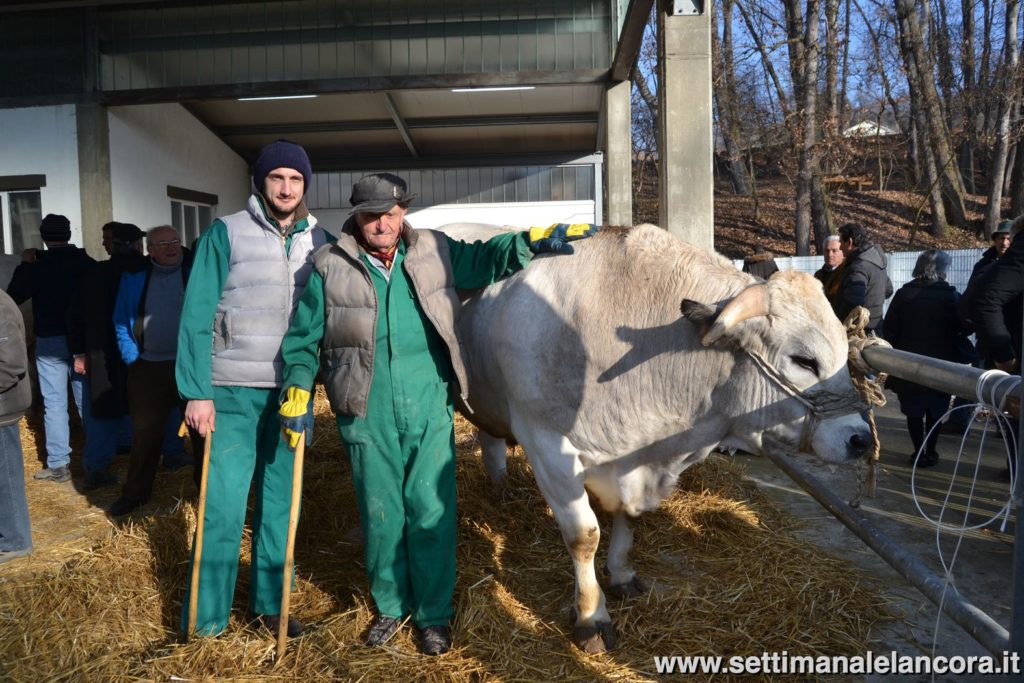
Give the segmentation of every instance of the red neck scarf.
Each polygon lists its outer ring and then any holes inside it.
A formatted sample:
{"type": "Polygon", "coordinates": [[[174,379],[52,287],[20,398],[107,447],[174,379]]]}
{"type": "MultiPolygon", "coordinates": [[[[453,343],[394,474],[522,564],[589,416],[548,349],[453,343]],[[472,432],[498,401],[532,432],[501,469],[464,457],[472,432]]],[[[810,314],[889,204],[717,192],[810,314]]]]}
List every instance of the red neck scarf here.
{"type": "Polygon", "coordinates": [[[374,249],[360,236],[356,238],[359,245],[368,255],[380,260],[389,271],[391,269],[398,247],[398,240],[389,248],[380,250],[374,249]]]}

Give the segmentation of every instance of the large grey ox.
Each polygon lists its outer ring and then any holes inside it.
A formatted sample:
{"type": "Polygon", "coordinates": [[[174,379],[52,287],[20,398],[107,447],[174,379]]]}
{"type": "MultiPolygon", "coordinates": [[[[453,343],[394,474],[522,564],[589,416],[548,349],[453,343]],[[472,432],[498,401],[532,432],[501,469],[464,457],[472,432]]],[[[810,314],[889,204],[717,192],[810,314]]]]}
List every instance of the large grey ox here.
{"type": "MultiPolygon", "coordinates": [[[[847,368],[848,341],[817,280],[799,272],[778,272],[765,283],[739,271],[717,253],[700,250],[650,224],[630,229],[606,228],[590,239],[574,242],[576,255],[538,257],[524,271],[467,299],[460,320],[461,336],[468,346],[470,420],[483,431],[484,457],[493,476],[503,472],[506,437],[522,444],[539,486],[553,512],[575,566],[576,592],[574,642],[590,653],[614,647],[615,633],[593,565],[601,531],[586,491],[614,516],[608,559],[611,588],[630,596],[647,590],[634,571],[629,555],[633,540],[630,518],[656,508],[672,491],[682,470],[705,459],[716,448],[741,449],[754,453],[807,451],[836,463],[864,456],[872,440],[847,368]]],[[[458,238],[493,235],[494,227],[460,224],[441,228],[458,238]]]]}

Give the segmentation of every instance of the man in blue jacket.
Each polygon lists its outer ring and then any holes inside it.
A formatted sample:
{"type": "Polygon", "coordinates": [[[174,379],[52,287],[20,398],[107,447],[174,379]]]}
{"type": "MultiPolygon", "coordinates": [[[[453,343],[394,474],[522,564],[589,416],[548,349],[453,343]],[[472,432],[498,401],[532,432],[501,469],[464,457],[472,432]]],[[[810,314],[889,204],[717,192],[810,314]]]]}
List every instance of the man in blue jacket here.
{"type": "Polygon", "coordinates": [[[182,245],[175,229],[169,225],[150,229],[147,238],[148,263],[144,271],[122,275],[114,308],[114,329],[121,358],[128,367],[127,390],[133,429],[133,441],[127,478],[120,497],[108,510],[112,517],[128,514],[146,502],[151,496],[169,414],[184,403],[179,399],[175,379],[175,361],[177,354],[177,336],[188,273],[183,261],[182,245]]]}

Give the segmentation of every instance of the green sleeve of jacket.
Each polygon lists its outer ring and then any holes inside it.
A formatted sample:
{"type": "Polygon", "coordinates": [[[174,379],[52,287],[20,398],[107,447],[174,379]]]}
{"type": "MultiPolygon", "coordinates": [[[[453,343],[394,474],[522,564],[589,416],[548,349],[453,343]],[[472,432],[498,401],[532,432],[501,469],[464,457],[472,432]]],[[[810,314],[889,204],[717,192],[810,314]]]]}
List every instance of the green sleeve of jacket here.
{"type": "Polygon", "coordinates": [[[448,237],[454,280],[454,284],[457,289],[478,289],[494,283],[519,271],[529,263],[533,255],[529,248],[528,232],[512,232],[498,235],[485,242],[468,243],[448,237]]]}
{"type": "Polygon", "coordinates": [[[195,248],[195,255],[186,290],[179,329],[176,363],[176,378],[179,394],[186,399],[213,399],[212,370],[213,338],[213,324],[217,309],[228,274],[230,261],[230,245],[225,224],[218,219],[200,236],[195,248]]]}
{"type": "Polygon", "coordinates": [[[324,296],[324,282],[321,274],[315,268],[310,275],[303,293],[299,300],[289,328],[282,342],[282,357],[285,365],[282,392],[292,385],[312,392],[315,377],[319,368],[319,347],[324,334],[325,321],[324,296]]]}

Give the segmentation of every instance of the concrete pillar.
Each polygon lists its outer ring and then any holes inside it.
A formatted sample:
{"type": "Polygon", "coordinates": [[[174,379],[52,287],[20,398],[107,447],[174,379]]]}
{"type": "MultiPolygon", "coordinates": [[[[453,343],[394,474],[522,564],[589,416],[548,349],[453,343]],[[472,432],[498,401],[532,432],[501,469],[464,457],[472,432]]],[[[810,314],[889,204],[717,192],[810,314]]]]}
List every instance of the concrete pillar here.
{"type": "Polygon", "coordinates": [[[633,224],[632,207],[631,81],[623,81],[609,86],[606,91],[605,100],[605,136],[604,143],[606,166],[605,196],[607,204],[606,224],[610,225],[629,226],[633,224]]]}
{"type": "Polygon", "coordinates": [[[713,248],[713,156],[710,21],[710,13],[672,16],[673,1],[658,0],[659,153],[659,220],[661,227],[695,245],[705,248],[713,248]]]}
{"type": "Polygon", "coordinates": [[[98,259],[106,259],[107,255],[102,246],[102,225],[113,220],[110,161],[108,116],[106,107],[98,104],[81,104],[76,106],[77,141],[79,168],[83,245],[90,255],[98,259]]]}

